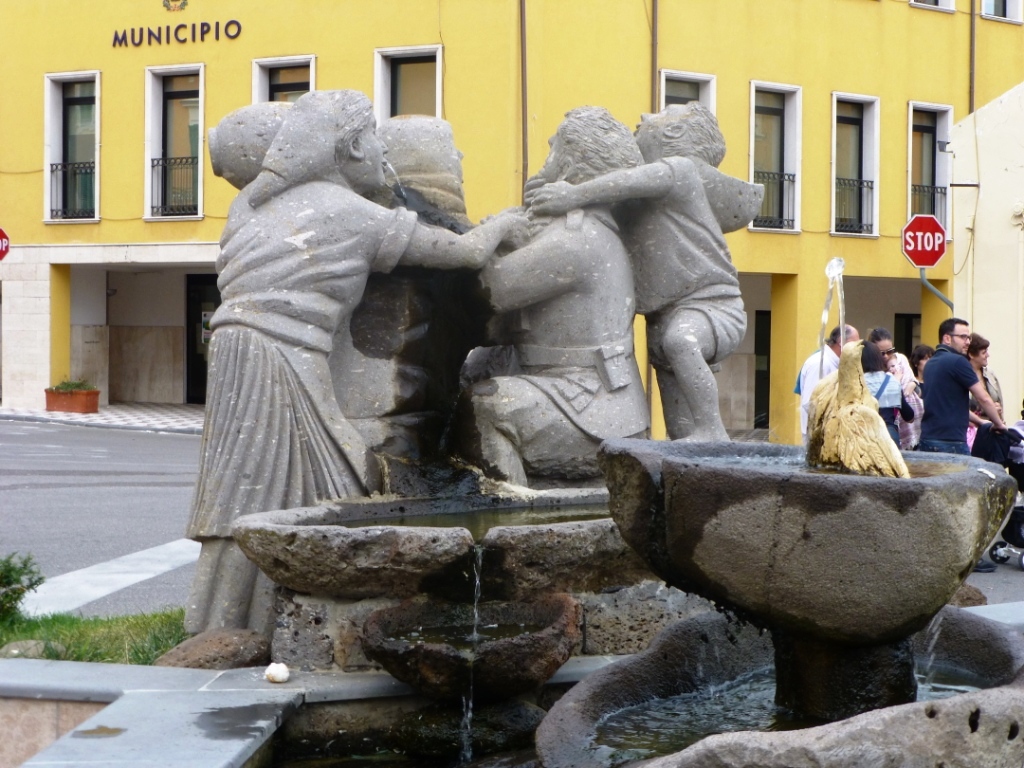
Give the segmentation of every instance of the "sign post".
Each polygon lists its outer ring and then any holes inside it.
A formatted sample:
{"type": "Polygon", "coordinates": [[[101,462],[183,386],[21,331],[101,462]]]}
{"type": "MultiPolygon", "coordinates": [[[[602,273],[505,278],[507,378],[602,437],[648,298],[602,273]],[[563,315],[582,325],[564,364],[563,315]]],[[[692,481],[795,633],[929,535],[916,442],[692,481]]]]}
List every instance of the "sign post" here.
{"type": "Polygon", "coordinates": [[[930,214],[914,214],[902,230],[901,248],[902,252],[912,265],[920,269],[934,267],[946,252],[946,233],[943,226],[936,217],[930,214]]]}
{"type": "Polygon", "coordinates": [[[903,228],[901,239],[901,250],[910,263],[919,269],[921,282],[953,311],[953,303],[926,279],[926,268],[934,267],[946,252],[946,234],[943,226],[933,214],[914,214],[903,228]]]}
{"type": "Polygon", "coordinates": [[[4,230],[0,227],[0,260],[1,260],[8,255],[10,245],[10,241],[4,230]]]}

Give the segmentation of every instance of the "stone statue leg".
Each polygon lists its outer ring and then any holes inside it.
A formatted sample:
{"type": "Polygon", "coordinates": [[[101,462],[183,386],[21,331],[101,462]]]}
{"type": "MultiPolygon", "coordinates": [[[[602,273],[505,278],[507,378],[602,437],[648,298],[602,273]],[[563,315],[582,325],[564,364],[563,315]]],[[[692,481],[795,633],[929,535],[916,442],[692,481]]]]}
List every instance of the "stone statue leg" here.
{"type": "Polygon", "coordinates": [[[652,357],[659,357],[668,363],[670,370],[659,370],[658,379],[669,438],[695,441],[728,441],[729,437],[722,422],[719,410],[717,381],[706,360],[713,359],[716,353],[716,336],[708,316],[699,310],[682,308],[653,324],[650,330],[655,336],[652,357]]]}
{"type": "Polygon", "coordinates": [[[273,627],[274,584],[252,562],[248,560],[234,541],[226,538],[210,538],[202,540],[202,549],[187,605],[185,624],[186,631],[193,633],[222,628],[246,628],[255,630],[269,637],[273,627]]]}
{"type": "Polygon", "coordinates": [[[463,394],[457,429],[460,456],[482,469],[487,476],[523,486],[528,486],[528,475],[574,479],[598,477],[600,473],[595,460],[600,441],[583,432],[542,392],[527,381],[514,377],[497,377],[476,383],[463,394]]]}

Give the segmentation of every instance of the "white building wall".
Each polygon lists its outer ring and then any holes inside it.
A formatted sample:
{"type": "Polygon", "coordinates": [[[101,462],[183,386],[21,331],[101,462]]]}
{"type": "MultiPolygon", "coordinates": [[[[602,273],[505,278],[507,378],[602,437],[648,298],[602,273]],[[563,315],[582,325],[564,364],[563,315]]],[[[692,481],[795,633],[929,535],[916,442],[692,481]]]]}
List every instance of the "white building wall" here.
{"type": "Polygon", "coordinates": [[[954,315],[969,321],[972,329],[990,340],[990,366],[1002,384],[1007,419],[1012,422],[1019,418],[1022,393],[1021,365],[1024,360],[1024,171],[1024,84],[1020,84],[953,126],[949,148],[953,153],[953,236],[957,261],[954,266],[954,315]]]}

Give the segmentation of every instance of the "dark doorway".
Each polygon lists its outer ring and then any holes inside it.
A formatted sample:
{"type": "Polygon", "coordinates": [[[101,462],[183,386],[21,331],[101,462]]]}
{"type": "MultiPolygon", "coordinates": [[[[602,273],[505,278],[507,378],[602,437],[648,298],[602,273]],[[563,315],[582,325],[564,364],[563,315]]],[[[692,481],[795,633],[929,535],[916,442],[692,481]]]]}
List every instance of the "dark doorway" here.
{"type": "Polygon", "coordinates": [[[755,358],[754,401],[754,422],[753,426],[756,430],[769,428],[771,321],[771,312],[759,310],[755,312],[754,336],[755,358]]]}
{"type": "Polygon", "coordinates": [[[186,403],[205,404],[206,398],[209,341],[210,338],[209,320],[221,301],[217,285],[217,274],[188,274],[187,280],[186,333],[186,403]]]}

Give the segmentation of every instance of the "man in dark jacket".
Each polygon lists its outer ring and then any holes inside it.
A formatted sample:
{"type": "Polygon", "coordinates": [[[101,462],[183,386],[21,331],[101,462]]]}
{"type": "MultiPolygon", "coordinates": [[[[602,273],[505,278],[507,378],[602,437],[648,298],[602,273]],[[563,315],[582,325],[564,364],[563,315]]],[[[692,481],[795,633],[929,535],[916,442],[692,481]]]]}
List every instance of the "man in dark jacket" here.
{"type": "Polygon", "coordinates": [[[1006,427],[997,408],[967,358],[966,353],[970,338],[970,328],[966,321],[958,318],[948,318],[939,325],[939,343],[927,369],[927,381],[924,387],[924,412],[919,450],[969,455],[970,451],[966,439],[969,416],[969,397],[972,393],[996,431],[1004,431],[1006,427]]]}

